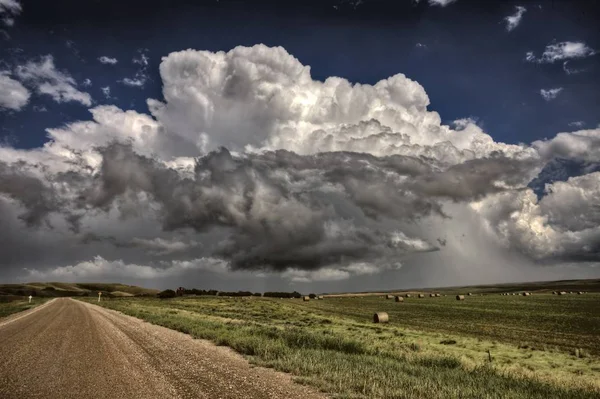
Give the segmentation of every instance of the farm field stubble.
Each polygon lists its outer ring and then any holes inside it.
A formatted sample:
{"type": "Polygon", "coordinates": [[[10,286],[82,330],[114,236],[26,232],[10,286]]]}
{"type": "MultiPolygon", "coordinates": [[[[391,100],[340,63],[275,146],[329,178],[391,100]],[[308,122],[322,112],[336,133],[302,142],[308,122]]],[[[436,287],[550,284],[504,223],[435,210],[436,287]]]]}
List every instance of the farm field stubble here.
{"type": "Polygon", "coordinates": [[[455,301],[453,297],[431,298],[410,298],[399,304],[379,297],[335,298],[305,302],[298,299],[187,297],[166,300],[143,298],[122,298],[103,301],[99,305],[227,346],[247,356],[253,363],[293,374],[297,381],[315,386],[337,397],[410,398],[432,397],[437,398],[546,398],[550,397],[595,398],[600,394],[600,316],[597,311],[600,301],[600,294],[558,297],[546,293],[527,297],[490,295],[470,297],[464,302],[455,301]],[[375,311],[388,312],[390,324],[373,324],[371,318],[375,311]]]}

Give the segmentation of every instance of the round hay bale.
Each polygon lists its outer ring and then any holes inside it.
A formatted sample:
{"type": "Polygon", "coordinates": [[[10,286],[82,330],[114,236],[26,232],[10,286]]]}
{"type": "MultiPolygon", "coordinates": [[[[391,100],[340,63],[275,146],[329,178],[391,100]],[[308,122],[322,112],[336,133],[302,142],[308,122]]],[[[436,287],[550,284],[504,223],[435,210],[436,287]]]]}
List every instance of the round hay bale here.
{"type": "Polygon", "coordinates": [[[405,296],[406,298],[410,298],[411,296],[411,294],[406,294],[405,296]]]}
{"type": "Polygon", "coordinates": [[[377,312],[379,313],[375,313],[373,317],[373,322],[376,323],[388,323],[389,321],[389,317],[387,313],[385,312],[377,312]]]}
{"type": "Polygon", "coordinates": [[[439,294],[435,294],[436,297],[441,297],[441,294],[437,293],[439,294]]]}
{"type": "Polygon", "coordinates": [[[579,293],[578,291],[578,295],[582,295],[584,293],[580,291],[579,293]]]}
{"type": "Polygon", "coordinates": [[[392,295],[388,295],[390,294],[386,295],[386,299],[394,299],[394,296],[392,295]]]}
{"type": "Polygon", "coordinates": [[[303,299],[303,301],[309,301],[310,299],[310,297],[308,296],[304,296],[303,299]]]}
{"type": "Polygon", "coordinates": [[[455,297],[457,298],[455,299],[460,301],[465,299],[465,296],[463,295],[458,295],[455,297]]]}
{"type": "Polygon", "coordinates": [[[473,294],[472,293],[468,293],[468,296],[472,296],[473,294]]]}
{"type": "Polygon", "coordinates": [[[321,295],[317,297],[318,300],[322,300],[325,298],[321,295]]]}
{"type": "Polygon", "coordinates": [[[557,294],[559,295],[564,295],[568,294],[564,291],[562,291],[557,294]]]}
{"type": "Polygon", "coordinates": [[[425,297],[424,294],[419,294],[418,297],[420,298],[424,298],[425,297]]]}
{"type": "Polygon", "coordinates": [[[404,298],[400,296],[395,296],[395,302],[403,302],[404,300],[404,298]]]}
{"type": "Polygon", "coordinates": [[[431,293],[430,296],[431,297],[435,297],[435,294],[431,293]]]}
{"type": "Polygon", "coordinates": [[[553,291],[552,294],[555,295],[558,293],[555,291],[553,291]]]}
{"type": "Polygon", "coordinates": [[[532,295],[528,292],[523,292],[522,295],[525,296],[529,296],[532,295]]]}

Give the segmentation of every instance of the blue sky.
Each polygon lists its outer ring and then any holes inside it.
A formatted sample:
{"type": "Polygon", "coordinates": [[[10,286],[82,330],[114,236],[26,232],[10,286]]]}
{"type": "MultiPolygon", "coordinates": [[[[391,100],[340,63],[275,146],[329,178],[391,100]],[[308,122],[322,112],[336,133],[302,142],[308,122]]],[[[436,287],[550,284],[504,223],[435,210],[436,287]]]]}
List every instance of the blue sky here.
{"type": "Polygon", "coordinates": [[[160,288],[185,284],[201,288],[342,291],[512,281],[597,277],[600,269],[600,17],[599,1],[352,0],[278,1],[240,1],[54,0],[0,0],[0,226],[0,270],[0,280],[122,281],[160,288]]]}
{"type": "MultiPolygon", "coordinates": [[[[323,80],[330,76],[339,76],[358,83],[373,83],[399,72],[420,83],[431,98],[430,108],[440,113],[443,121],[449,122],[459,118],[472,117],[496,140],[509,143],[528,142],[574,128],[568,124],[580,121],[590,128],[600,124],[600,56],[569,61],[569,68],[586,70],[575,74],[564,73],[563,62],[540,64],[523,61],[527,52],[532,51],[539,56],[550,42],[582,42],[593,49],[600,49],[600,35],[597,28],[598,7],[586,2],[569,1],[535,2],[490,1],[485,3],[461,0],[444,7],[431,6],[425,2],[365,1],[357,5],[351,2],[326,1],[285,4],[276,2],[174,1],[147,7],[147,2],[127,1],[80,2],[60,1],[25,1],[14,26],[5,30],[11,38],[4,40],[0,52],[3,68],[10,70],[26,60],[50,54],[54,57],[56,67],[71,74],[80,85],[86,79],[92,79],[92,86],[87,88],[95,104],[115,104],[122,108],[147,112],[145,98],[161,98],[161,82],[157,71],[161,58],[172,52],[190,48],[200,50],[227,51],[236,46],[262,43],[272,46],[282,46],[306,65],[310,65],[313,78],[323,80]],[[146,48],[149,79],[143,88],[127,87],[117,81],[135,75],[139,68],[130,61],[146,48]],[[503,18],[515,13],[515,6],[527,7],[519,26],[508,33],[503,18]],[[540,89],[564,88],[555,100],[545,101],[540,94],[540,89]],[[101,64],[98,60],[103,55],[119,60],[114,66],[101,64]],[[110,86],[111,98],[105,98],[100,88],[110,86]]],[[[15,145],[25,148],[38,146],[45,141],[45,128],[58,126],[71,121],[89,118],[86,107],[75,103],[56,104],[48,97],[34,95],[27,107],[19,112],[0,112],[1,136],[10,136],[15,145]],[[35,112],[42,107],[50,112],[35,112]]]]}

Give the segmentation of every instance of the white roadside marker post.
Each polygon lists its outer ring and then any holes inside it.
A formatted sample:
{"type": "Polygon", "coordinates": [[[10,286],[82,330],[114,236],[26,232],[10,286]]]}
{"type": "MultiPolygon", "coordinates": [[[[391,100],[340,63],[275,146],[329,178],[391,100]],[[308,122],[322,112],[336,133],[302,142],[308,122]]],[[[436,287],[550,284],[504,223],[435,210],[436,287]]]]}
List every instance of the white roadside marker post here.
{"type": "Polygon", "coordinates": [[[101,298],[102,292],[98,292],[98,302],[100,302],[101,298]]]}
{"type": "Polygon", "coordinates": [[[29,303],[31,303],[32,299],[32,295],[31,295],[27,298],[29,299],[29,303]]]}

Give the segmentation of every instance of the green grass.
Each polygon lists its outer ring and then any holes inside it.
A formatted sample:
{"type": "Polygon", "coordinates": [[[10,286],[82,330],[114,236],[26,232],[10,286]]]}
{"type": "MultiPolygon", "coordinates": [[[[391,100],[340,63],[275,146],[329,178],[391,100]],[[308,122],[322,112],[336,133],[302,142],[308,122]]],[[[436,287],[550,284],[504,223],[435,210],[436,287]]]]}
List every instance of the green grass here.
{"type": "Polygon", "coordinates": [[[17,299],[9,301],[0,301],[0,319],[8,316],[12,314],[16,313],[33,308],[40,305],[46,301],[47,299],[35,298],[30,305],[27,299],[17,299]]]}
{"type": "Polygon", "coordinates": [[[388,312],[392,325],[406,326],[420,330],[436,332],[449,332],[481,339],[511,343],[541,349],[551,347],[570,352],[579,347],[594,354],[600,355],[600,298],[598,294],[555,296],[548,294],[538,294],[530,297],[489,295],[468,297],[465,301],[456,301],[453,297],[429,298],[410,298],[400,305],[374,297],[357,299],[349,298],[336,298],[314,304],[316,310],[325,313],[336,313],[357,321],[364,320],[366,314],[382,311],[388,312]]]}
{"type": "Polygon", "coordinates": [[[330,298],[320,301],[204,297],[167,300],[140,298],[122,298],[103,301],[100,305],[170,328],[229,347],[248,357],[253,363],[293,374],[299,382],[314,386],[337,397],[352,398],[551,398],[597,398],[600,393],[600,361],[597,341],[600,318],[594,311],[600,303],[600,294],[559,297],[548,295],[525,297],[509,297],[493,296],[471,297],[460,303],[451,298],[412,298],[399,303],[379,298],[330,298]],[[390,324],[372,324],[371,318],[374,311],[386,311],[390,316],[390,324]],[[488,350],[493,358],[490,364],[488,350]]]}

